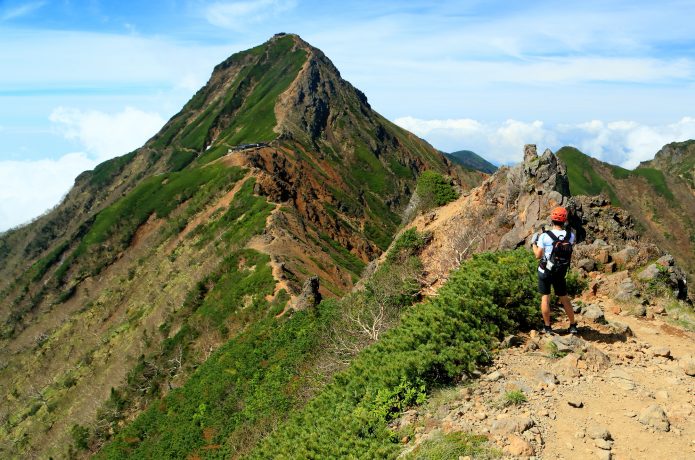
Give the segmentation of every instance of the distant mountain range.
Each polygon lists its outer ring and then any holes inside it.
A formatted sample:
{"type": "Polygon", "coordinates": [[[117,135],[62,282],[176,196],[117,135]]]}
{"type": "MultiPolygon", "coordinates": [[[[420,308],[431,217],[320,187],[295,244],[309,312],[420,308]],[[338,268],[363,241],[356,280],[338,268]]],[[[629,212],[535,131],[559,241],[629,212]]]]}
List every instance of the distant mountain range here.
{"type": "Polygon", "coordinates": [[[487,174],[494,173],[497,169],[497,167],[474,152],[469,150],[462,150],[449,153],[441,152],[452,161],[466,168],[483,172],[487,174]]]}

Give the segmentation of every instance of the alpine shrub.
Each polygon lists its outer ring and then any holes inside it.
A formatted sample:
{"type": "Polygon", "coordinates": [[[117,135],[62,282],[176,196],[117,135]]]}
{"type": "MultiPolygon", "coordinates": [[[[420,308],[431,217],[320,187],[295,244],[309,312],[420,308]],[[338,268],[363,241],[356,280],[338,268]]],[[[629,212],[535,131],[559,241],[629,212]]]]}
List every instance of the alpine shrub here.
{"type": "Polygon", "coordinates": [[[257,458],[394,458],[400,449],[387,424],[407,407],[422,402],[425,392],[453,382],[463,373],[471,372],[491,360],[490,351],[504,335],[520,327],[528,327],[533,323],[539,298],[534,290],[535,260],[526,250],[477,254],[453,273],[436,297],[413,307],[403,315],[400,325],[384,334],[380,340],[360,353],[345,371],[338,373],[331,384],[261,443],[250,457],[257,458]]]}
{"type": "Polygon", "coordinates": [[[438,206],[442,206],[456,199],[458,196],[452,185],[450,180],[438,173],[433,171],[424,171],[417,180],[416,192],[422,201],[423,208],[427,209],[438,206]]]}

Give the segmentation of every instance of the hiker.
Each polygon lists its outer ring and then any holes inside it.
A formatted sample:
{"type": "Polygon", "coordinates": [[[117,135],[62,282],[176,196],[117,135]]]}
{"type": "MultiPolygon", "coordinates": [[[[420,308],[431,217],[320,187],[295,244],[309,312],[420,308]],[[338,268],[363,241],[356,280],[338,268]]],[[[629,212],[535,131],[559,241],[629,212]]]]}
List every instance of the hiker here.
{"type": "Polygon", "coordinates": [[[538,291],[542,295],[541,310],[544,323],[543,333],[552,334],[550,307],[550,299],[551,285],[562,304],[570,322],[568,332],[573,335],[578,333],[573,310],[568,296],[565,277],[568,270],[572,252],[572,247],[575,241],[575,234],[564,229],[568,216],[568,211],[563,207],[556,207],[551,213],[552,229],[541,233],[534,234],[532,246],[535,257],[540,260],[538,271],[538,291]]]}

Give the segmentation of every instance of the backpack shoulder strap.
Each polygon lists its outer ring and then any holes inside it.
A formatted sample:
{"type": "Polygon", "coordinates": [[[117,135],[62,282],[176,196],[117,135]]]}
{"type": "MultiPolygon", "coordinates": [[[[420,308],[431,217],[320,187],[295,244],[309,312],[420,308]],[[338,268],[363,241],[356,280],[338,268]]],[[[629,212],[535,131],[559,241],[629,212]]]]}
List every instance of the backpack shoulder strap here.
{"type": "Polygon", "coordinates": [[[550,230],[549,230],[544,233],[546,234],[555,242],[559,241],[559,238],[550,230]]]}

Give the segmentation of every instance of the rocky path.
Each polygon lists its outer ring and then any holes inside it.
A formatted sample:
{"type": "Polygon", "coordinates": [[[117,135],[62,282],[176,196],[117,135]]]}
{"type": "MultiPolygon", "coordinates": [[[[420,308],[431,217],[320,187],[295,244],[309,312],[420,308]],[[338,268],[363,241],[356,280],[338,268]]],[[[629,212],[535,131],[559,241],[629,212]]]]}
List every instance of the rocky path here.
{"type": "Polygon", "coordinates": [[[461,431],[487,435],[490,445],[500,450],[506,458],[571,459],[695,459],[695,334],[667,324],[659,317],[648,319],[618,315],[619,309],[608,300],[602,299],[579,316],[580,333],[577,338],[564,333],[567,323],[555,324],[561,334],[549,338],[531,334],[514,338],[509,347],[498,353],[492,366],[478,379],[449,391],[449,395],[419,411],[408,411],[398,424],[402,426],[414,425],[414,439],[405,439],[407,452],[426,440],[448,432],[461,431]]]}

